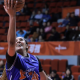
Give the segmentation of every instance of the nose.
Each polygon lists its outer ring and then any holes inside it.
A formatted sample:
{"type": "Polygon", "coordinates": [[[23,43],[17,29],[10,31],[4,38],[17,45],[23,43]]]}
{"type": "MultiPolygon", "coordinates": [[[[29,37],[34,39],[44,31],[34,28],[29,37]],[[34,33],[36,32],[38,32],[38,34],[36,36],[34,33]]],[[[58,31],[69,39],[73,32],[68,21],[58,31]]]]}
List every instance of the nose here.
{"type": "Polygon", "coordinates": [[[20,43],[20,40],[17,40],[17,43],[20,43]]]}

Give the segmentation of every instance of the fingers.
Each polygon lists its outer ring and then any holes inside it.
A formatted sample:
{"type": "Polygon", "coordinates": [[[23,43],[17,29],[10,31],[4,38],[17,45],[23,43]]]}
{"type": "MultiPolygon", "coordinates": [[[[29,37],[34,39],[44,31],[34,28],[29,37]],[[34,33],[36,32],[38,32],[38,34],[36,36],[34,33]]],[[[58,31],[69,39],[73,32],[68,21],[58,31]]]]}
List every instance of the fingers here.
{"type": "Polygon", "coordinates": [[[4,7],[6,6],[3,6],[5,10],[6,11],[8,10],[4,7]]]}
{"type": "Polygon", "coordinates": [[[13,8],[13,0],[11,0],[11,8],[13,8]]]}
{"type": "Polygon", "coordinates": [[[14,6],[15,9],[16,7],[18,2],[17,0],[14,6]]]}
{"type": "Polygon", "coordinates": [[[8,10],[11,6],[11,2],[10,1],[12,0],[8,0],[8,10]]]}
{"type": "Polygon", "coordinates": [[[7,8],[8,6],[8,1],[6,0],[4,0],[5,7],[7,8]]]}

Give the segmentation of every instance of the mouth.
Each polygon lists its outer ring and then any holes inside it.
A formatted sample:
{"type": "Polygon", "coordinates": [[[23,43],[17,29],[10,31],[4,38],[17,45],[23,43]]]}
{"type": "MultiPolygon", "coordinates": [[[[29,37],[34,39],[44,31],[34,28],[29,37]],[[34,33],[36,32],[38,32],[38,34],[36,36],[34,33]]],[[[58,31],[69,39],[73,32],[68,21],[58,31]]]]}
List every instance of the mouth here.
{"type": "Polygon", "coordinates": [[[21,47],[23,45],[21,43],[17,43],[17,47],[21,47]]]}

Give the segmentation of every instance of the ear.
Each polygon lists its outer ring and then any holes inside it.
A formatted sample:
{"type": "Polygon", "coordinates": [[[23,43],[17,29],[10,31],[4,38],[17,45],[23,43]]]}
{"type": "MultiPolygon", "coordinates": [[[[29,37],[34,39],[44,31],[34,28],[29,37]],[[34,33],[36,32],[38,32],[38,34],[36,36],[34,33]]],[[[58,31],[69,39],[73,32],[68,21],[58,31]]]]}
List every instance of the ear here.
{"type": "Polygon", "coordinates": [[[26,46],[27,50],[28,48],[28,43],[26,46]]]}

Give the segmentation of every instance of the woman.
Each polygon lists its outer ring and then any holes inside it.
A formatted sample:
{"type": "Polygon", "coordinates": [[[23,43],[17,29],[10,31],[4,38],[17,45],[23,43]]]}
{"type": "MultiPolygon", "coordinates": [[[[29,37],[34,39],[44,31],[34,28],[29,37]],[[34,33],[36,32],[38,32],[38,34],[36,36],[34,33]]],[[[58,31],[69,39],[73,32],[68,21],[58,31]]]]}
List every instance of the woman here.
{"type": "Polygon", "coordinates": [[[24,38],[20,37],[17,37],[16,39],[16,6],[18,2],[17,0],[14,6],[13,4],[14,0],[8,0],[8,2],[5,0],[5,4],[4,8],[7,13],[9,16],[9,27],[7,39],[8,43],[8,50],[6,54],[6,60],[7,60],[6,64],[6,68],[3,73],[2,78],[2,80],[7,80],[5,79],[10,80],[47,80],[48,78],[42,69],[41,69],[39,60],[34,56],[28,53],[27,54],[28,49],[28,45],[24,38]]]}
{"type": "Polygon", "coordinates": [[[56,70],[52,70],[50,74],[51,79],[54,80],[60,80],[59,75],[58,75],[56,70]]]}
{"type": "Polygon", "coordinates": [[[70,69],[67,69],[66,71],[66,75],[61,77],[63,77],[63,80],[74,80],[74,76],[72,74],[70,69]]]}

